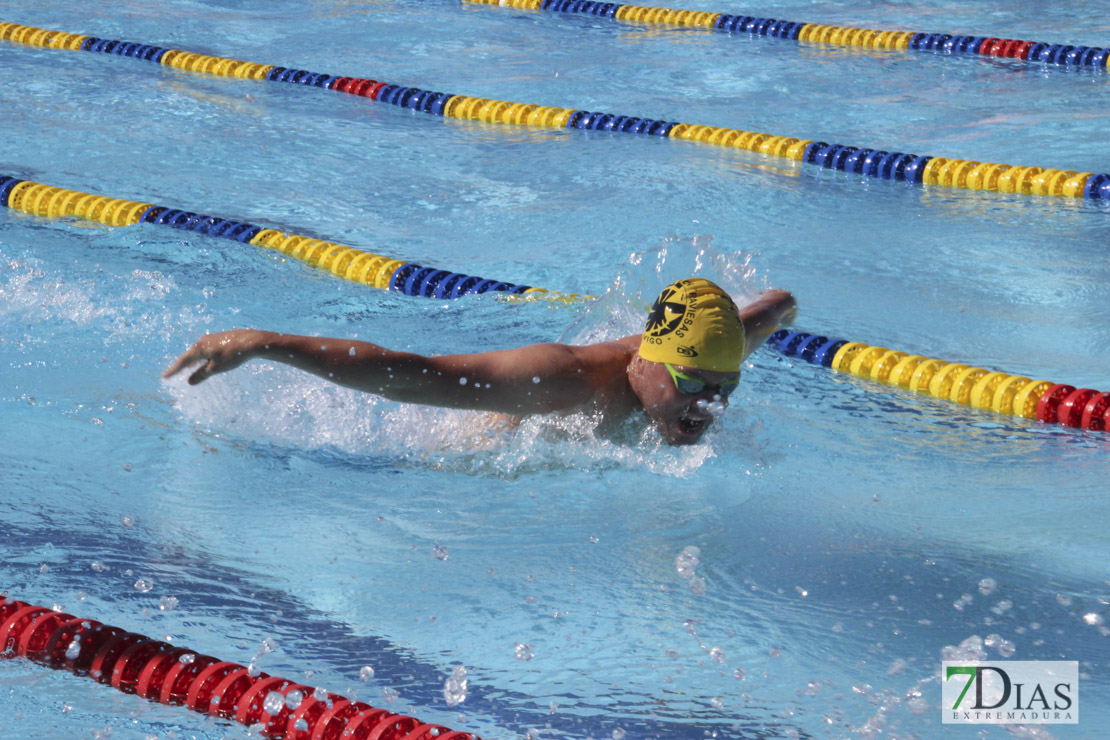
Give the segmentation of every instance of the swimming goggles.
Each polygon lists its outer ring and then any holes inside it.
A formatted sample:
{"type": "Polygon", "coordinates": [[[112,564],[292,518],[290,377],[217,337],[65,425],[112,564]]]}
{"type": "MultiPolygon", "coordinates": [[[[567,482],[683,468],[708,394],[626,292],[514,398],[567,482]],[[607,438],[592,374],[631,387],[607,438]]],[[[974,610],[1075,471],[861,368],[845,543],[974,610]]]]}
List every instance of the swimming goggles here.
{"type": "Polygon", "coordinates": [[[707,388],[715,387],[718,394],[723,398],[727,398],[738,386],[740,378],[729,380],[715,386],[710,385],[702,379],[678,372],[670,363],[663,363],[670,374],[678,391],[683,394],[692,395],[700,394],[707,388]]]}

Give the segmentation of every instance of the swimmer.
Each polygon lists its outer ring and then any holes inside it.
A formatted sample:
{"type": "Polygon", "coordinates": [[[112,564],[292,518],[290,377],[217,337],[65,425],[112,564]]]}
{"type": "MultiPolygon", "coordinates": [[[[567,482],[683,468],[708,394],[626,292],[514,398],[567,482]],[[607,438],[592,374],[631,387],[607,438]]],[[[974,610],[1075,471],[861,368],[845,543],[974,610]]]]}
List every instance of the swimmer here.
{"type": "Polygon", "coordinates": [[[502,413],[517,418],[534,414],[581,411],[599,412],[607,427],[642,411],[669,444],[695,444],[727,405],[740,380],[741,361],[775,331],[792,323],[797,308],[792,294],[782,290],[765,291],[755,301],[739,309],[723,289],[702,277],[673,282],[661,292],[650,312],[643,334],[584,346],[550,343],[478,353],[434,356],[395,351],[364,341],[290,335],[244,328],[204,336],[172,363],[162,376],[168,378],[189,367],[202,363],[187,379],[192,386],[253,359],[281,362],[343,386],[381,396],[392,401],[502,413]]]}

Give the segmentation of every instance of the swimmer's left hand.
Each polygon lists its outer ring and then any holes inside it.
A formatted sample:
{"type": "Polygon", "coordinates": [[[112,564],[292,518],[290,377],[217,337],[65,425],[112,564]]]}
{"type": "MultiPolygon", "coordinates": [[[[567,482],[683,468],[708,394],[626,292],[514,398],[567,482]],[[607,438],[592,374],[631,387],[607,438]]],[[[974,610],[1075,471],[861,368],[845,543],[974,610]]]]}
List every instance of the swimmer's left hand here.
{"type": "Polygon", "coordinates": [[[255,356],[257,349],[264,344],[264,335],[269,333],[252,330],[233,330],[214,334],[205,335],[171,364],[162,374],[162,378],[168,378],[187,368],[200,362],[205,363],[188,377],[189,385],[197,385],[213,375],[234,369],[255,356]]]}

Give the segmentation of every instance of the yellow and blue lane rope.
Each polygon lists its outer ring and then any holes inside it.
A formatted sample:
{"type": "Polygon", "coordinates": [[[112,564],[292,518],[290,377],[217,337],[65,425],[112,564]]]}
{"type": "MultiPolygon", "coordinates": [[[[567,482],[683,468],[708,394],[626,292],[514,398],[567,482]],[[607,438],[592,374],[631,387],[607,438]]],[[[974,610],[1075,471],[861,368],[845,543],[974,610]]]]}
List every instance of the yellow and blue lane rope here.
{"type": "MultiPolygon", "coordinates": [[[[379,255],[338,244],[208,215],[147,203],[95,195],[0,175],[0,206],[44,218],[78,218],[116,227],[151,223],[271,249],[357,283],[408,295],[436,299],[451,299],[474,293],[544,294],[568,302],[589,296],[553,293],[536,288],[462,274],[379,255]]],[[[811,363],[981,409],[1097,431],[1110,430],[1110,393],[1001,373],[811,333],[781,330],[768,339],[768,344],[788,356],[797,356],[811,363]]]]}
{"type": "Polygon", "coordinates": [[[542,106],[439,92],[362,78],[334,76],[297,69],[265,65],[130,42],[105,39],[0,22],[0,39],[47,48],[89,51],[143,59],[187,71],[222,76],[293,83],[365,97],[372,100],[443,117],[499,124],[618,132],[672,138],[746,150],[881,179],[905,181],[945,187],[1018,194],[1110,200],[1110,174],[1002,164],[889,151],[733,129],[566,108],[542,106]]]}
{"type": "Polygon", "coordinates": [[[375,254],[339,244],[203,214],[142,202],[124,200],[65,189],[0,174],[0,204],[14,210],[45,218],[74,217],[116,227],[152,223],[274,250],[351,281],[380,289],[398,291],[407,295],[441,299],[453,299],[464,295],[497,292],[519,295],[545,294],[567,301],[584,297],[574,294],[560,294],[529,286],[478,277],[375,254]]]}
{"type": "Polygon", "coordinates": [[[947,55],[971,55],[1010,58],[1073,67],[1105,68],[1110,65],[1110,49],[1106,48],[957,34],[895,31],[828,25],[761,17],[578,0],[463,0],[467,3],[563,13],[594,15],[615,20],[712,29],[738,34],[828,44],[892,50],[937,52],[947,55]]]}
{"type": "Polygon", "coordinates": [[[1095,431],[1110,431],[1110,393],[1004,373],[847,340],[806,332],[783,329],[773,334],[766,343],[788,357],[798,357],[808,362],[865,379],[962,405],[1007,415],[1095,431]]]}

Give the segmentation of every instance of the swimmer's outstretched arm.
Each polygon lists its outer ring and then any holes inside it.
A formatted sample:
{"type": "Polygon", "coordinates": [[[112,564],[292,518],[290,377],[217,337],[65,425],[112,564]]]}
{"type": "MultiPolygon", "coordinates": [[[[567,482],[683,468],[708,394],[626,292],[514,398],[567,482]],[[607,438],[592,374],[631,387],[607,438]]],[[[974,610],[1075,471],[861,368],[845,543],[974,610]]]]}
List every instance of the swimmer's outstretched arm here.
{"type": "Polygon", "coordinates": [[[744,357],[748,356],[754,350],[763,345],[769,336],[780,329],[792,325],[797,311],[797,302],[789,291],[775,289],[763,292],[754,302],[739,308],[739,314],[744,325],[746,338],[744,357]]]}
{"type": "Polygon", "coordinates": [[[254,358],[284,363],[324,378],[339,385],[374,394],[393,400],[452,408],[494,411],[514,415],[545,413],[574,407],[592,400],[599,391],[612,384],[613,372],[623,377],[627,363],[626,340],[582,347],[557,344],[540,344],[514,349],[478,353],[427,357],[412,353],[395,351],[364,341],[291,335],[257,330],[235,330],[205,336],[172,363],[162,376],[166,378],[199,363],[204,363],[188,377],[193,386],[216,374],[231,370],[254,358]]]}

